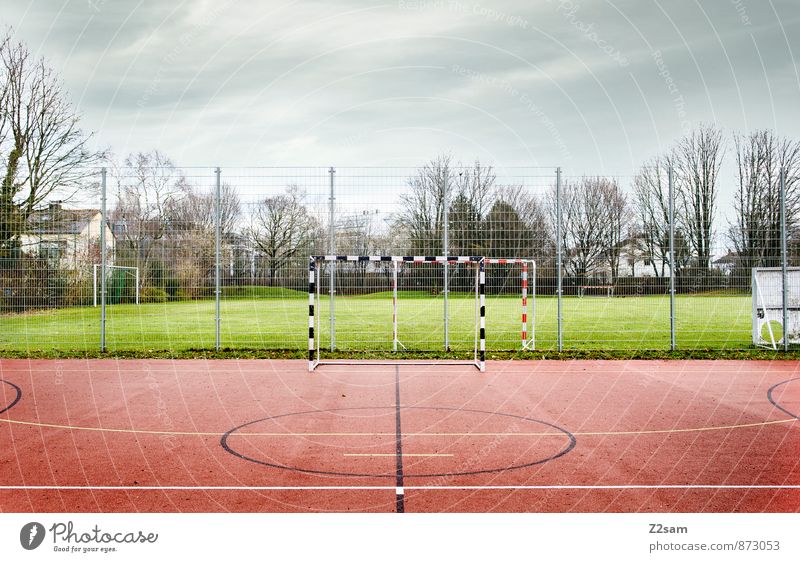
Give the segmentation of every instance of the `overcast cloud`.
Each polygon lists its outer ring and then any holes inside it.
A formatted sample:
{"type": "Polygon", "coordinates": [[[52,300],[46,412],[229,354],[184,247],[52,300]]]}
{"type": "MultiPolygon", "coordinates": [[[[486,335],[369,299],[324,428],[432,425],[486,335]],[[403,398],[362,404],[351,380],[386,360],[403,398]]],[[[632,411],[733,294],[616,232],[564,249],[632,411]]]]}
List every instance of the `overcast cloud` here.
{"type": "Polygon", "coordinates": [[[690,1],[487,1],[447,0],[258,2],[250,0],[165,3],[110,0],[4,1],[1,20],[61,73],[88,129],[97,132],[98,142],[120,154],[158,147],[182,165],[415,165],[447,150],[466,162],[476,157],[499,166],[526,165],[561,166],[572,172],[631,174],[642,161],[662,151],[694,123],[715,122],[729,133],[765,127],[798,138],[800,80],[794,54],[800,55],[800,5],[796,0],[690,1]]]}

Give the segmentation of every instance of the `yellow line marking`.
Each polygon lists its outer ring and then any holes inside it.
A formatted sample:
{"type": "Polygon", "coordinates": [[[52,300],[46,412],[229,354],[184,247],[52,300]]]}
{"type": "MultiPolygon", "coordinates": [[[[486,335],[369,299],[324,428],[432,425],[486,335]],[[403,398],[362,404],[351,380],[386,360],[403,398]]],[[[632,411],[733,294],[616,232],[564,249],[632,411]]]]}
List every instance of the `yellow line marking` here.
{"type": "MultiPolygon", "coordinates": [[[[599,431],[571,432],[575,437],[600,436],[615,436],[684,433],[713,431],[746,428],[797,422],[796,417],[778,420],[731,425],[688,428],[618,431],[599,431]]],[[[89,431],[128,434],[161,435],[211,437],[221,437],[225,432],[200,432],[148,430],[78,426],[8,419],[0,419],[7,424],[78,431],[89,431]]],[[[257,437],[355,437],[396,436],[396,432],[235,432],[236,436],[257,437]]],[[[403,433],[405,437],[531,437],[564,436],[563,432],[549,432],[449,432],[445,433],[429,432],[403,433]]]]}
{"type": "MultiPolygon", "coordinates": [[[[344,453],[344,456],[353,457],[395,457],[397,453],[344,453]]],[[[404,453],[400,456],[407,457],[453,457],[453,454],[432,453],[418,454],[404,453]]]]}

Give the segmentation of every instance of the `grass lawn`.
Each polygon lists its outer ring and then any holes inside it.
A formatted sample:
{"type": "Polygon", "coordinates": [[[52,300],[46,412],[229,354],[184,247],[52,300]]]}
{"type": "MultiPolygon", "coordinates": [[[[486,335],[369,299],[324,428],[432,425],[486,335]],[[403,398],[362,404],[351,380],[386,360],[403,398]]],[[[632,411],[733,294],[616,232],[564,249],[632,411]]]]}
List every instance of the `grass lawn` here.
{"type": "MultiPolygon", "coordinates": [[[[669,299],[663,296],[647,297],[564,297],[563,302],[563,336],[565,350],[664,350],[669,348],[669,299]]],[[[109,351],[213,350],[215,341],[214,300],[199,300],[153,304],[119,304],[107,306],[107,344],[109,351]]],[[[306,350],[308,309],[306,293],[285,290],[280,296],[242,291],[226,295],[222,302],[221,344],[225,348],[306,350]]],[[[12,352],[55,351],[93,352],[99,348],[100,308],[77,307],[0,316],[0,349],[12,352]]],[[[677,343],[680,349],[709,349],[730,350],[751,348],[751,305],[750,296],[676,296],[677,343]]],[[[392,342],[392,306],[390,293],[336,298],[336,347],[342,350],[390,350],[392,342]]],[[[409,350],[442,350],[443,337],[443,299],[421,293],[401,293],[399,300],[398,338],[409,350]]],[[[521,306],[519,297],[487,297],[487,351],[515,350],[520,348],[521,306]]],[[[453,350],[471,350],[474,336],[475,298],[454,295],[450,300],[450,339],[453,350]]],[[[536,349],[555,350],[557,333],[557,300],[551,296],[536,298],[536,349]]],[[[322,346],[329,345],[329,301],[324,297],[320,307],[322,346]]]]}

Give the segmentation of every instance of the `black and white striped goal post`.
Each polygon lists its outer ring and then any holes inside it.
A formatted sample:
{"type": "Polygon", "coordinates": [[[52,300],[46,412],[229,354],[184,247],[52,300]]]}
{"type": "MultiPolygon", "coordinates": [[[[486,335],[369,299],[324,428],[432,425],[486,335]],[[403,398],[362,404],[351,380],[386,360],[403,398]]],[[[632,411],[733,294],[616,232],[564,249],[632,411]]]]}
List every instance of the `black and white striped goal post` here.
{"type": "MultiPolygon", "coordinates": [[[[308,278],[309,295],[308,308],[308,367],[310,372],[320,365],[333,364],[365,365],[388,364],[395,364],[394,360],[401,359],[405,364],[474,365],[480,372],[485,372],[486,332],[486,295],[485,258],[481,256],[362,256],[336,255],[317,255],[309,257],[308,278]],[[398,325],[398,267],[403,264],[409,265],[430,264],[462,264],[474,266],[475,320],[473,355],[473,361],[403,359],[403,353],[413,354],[413,350],[407,348],[400,339],[398,325]],[[321,346],[320,284],[322,265],[331,262],[349,262],[361,264],[366,267],[384,265],[391,262],[392,322],[391,360],[327,360],[322,357],[321,346]]],[[[336,323],[332,317],[330,325],[332,332],[336,323]]]]}

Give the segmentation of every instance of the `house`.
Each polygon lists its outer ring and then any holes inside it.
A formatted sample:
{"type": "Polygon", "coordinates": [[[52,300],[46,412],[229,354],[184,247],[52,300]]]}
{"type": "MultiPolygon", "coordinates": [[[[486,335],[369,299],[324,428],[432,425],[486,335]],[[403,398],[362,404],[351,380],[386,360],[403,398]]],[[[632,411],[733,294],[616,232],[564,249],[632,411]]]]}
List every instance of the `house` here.
{"type": "Polygon", "coordinates": [[[61,201],[51,202],[47,208],[35,212],[29,217],[27,230],[20,236],[21,248],[24,252],[37,255],[48,260],[59,267],[69,269],[78,269],[100,261],[100,247],[101,227],[105,228],[106,247],[112,257],[115,246],[115,236],[108,224],[103,225],[100,209],[65,209],[61,201]]]}
{"type": "MultiPolygon", "coordinates": [[[[670,273],[669,263],[656,256],[652,256],[647,252],[644,237],[639,235],[627,238],[619,244],[619,261],[617,277],[668,277],[670,273]]],[[[607,257],[603,256],[598,261],[597,266],[592,273],[596,275],[605,276],[609,281],[612,276],[607,257]]]]}
{"type": "Polygon", "coordinates": [[[720,258],[713,261],[713,267],[717,269],[725,275],[730,275],[740,264],[740,258],[738,252],[729,251],[728,253],[720,258]]]}

